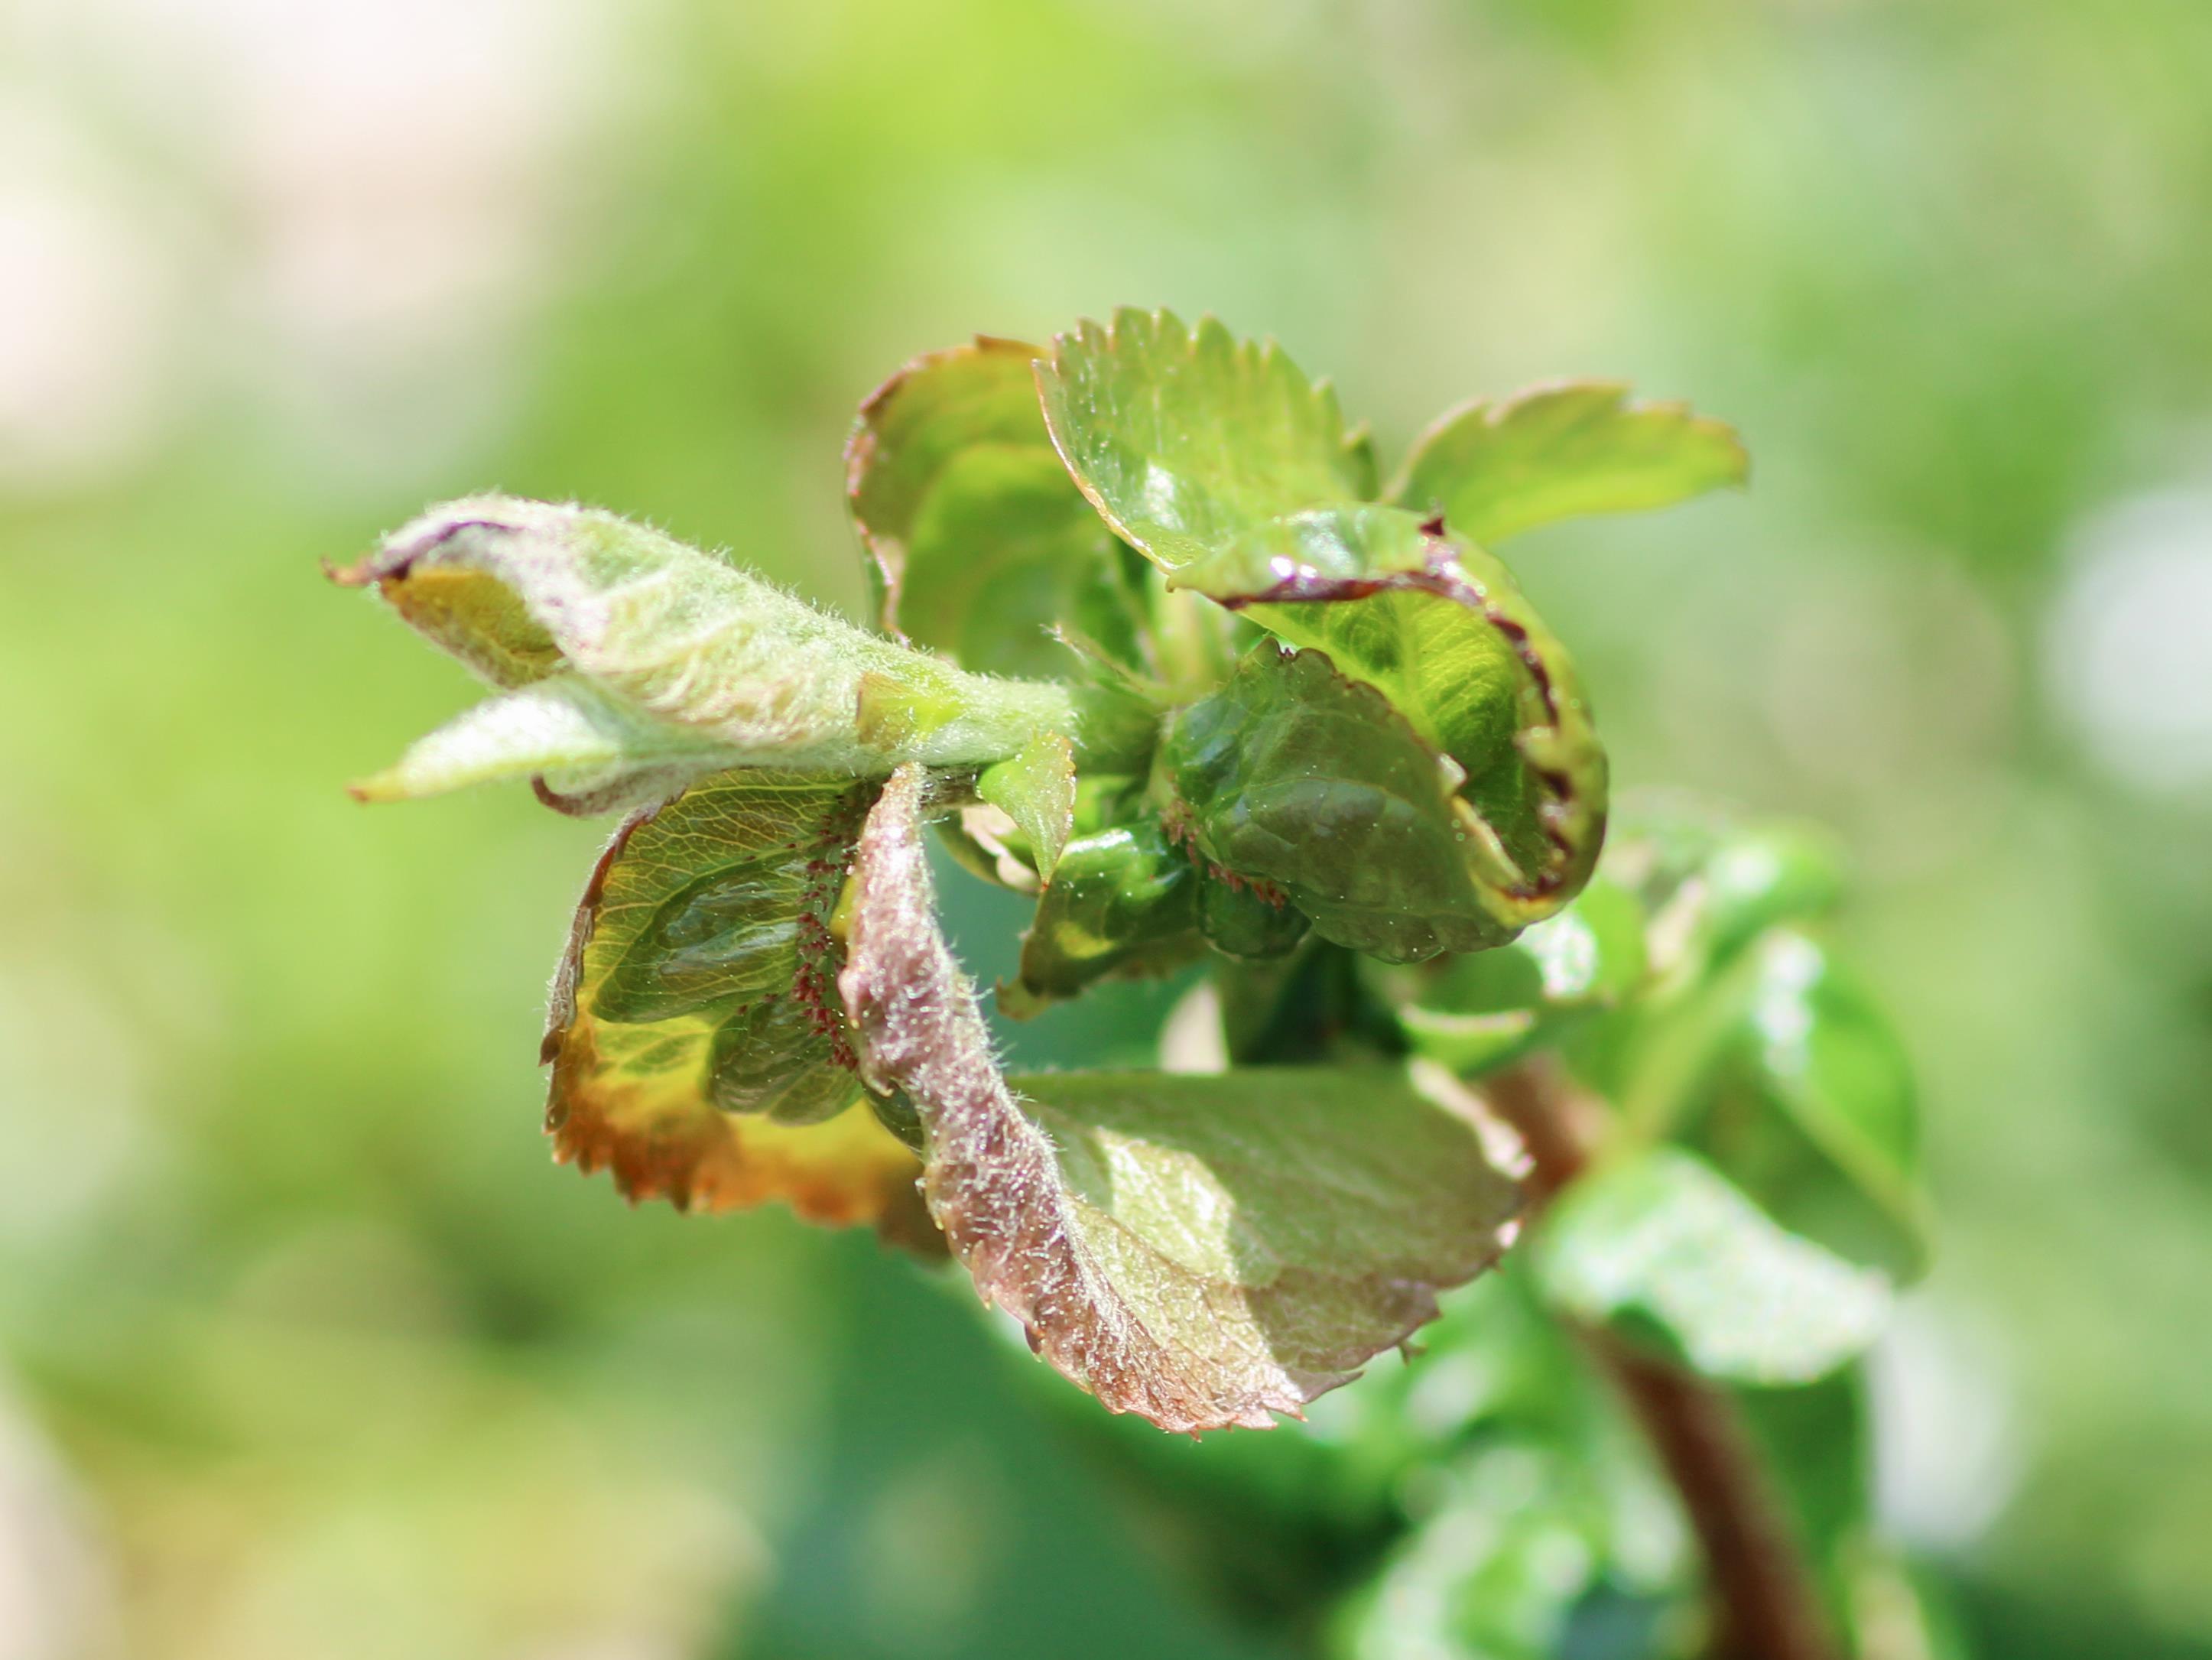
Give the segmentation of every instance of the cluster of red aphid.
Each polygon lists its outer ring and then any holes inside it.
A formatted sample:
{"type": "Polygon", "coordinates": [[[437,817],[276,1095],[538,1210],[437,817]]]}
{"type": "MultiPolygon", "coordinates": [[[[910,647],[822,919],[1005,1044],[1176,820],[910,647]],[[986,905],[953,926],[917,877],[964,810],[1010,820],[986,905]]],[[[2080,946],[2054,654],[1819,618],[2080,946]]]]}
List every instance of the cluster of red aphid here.
{"type": "MultiPolygon", "coordinates": [[[[816,842],[803,869],[807,880],[797,922],[797,966],[792,991],[812,1031],[827,1044],[831,1061],[848,1070],[857,1070],[858,1060],[848,1039],[842,1003],[835,988],[835,966],[839,952],[827,922],[846,879],[852,829],[859,813],[857,801],[851,813],[841,813],[816,842]]],[[[794,842],[787,850],[799,852],[800,844],[794,842]]]]}
{"type": "Polygon", "coordinates": [[[1162,814],[1162,828],[1170,842],[1182,849],[1194,865],[1234,891],[1248,890],[1273,909],[1283,909],[1288,903],[1285,889],[1266,879],[1242,875],[1208,859],[1199,846],[1195,824],[1188,806],[1177,799],[1162,814]]]}

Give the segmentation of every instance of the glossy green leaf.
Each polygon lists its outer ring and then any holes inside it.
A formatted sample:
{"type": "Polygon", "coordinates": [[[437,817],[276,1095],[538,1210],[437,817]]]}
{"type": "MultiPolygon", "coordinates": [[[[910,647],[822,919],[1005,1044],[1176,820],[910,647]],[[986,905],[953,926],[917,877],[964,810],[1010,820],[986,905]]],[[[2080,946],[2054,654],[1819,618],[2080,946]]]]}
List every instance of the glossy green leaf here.
{"type": "Polygon", "coordinates": [[[1708,1164],[1680,1150],[1661,1146],[1595,1171],[1567,1190],[1547,1214],[1535,1244],[1535,1265],[1547,1295],[1563,1311],[1592,1323],[1619,1322],[1660,1334],[1692,1366],[1711,1377],[1765,1384],[1802,1383],[1823,1376],[1863,1350],[1881,1332],[1892,1303],[1889,1281],[1781,1228],[1708,1164]]]}
{"type": "MultiPolygon", "coordinates": [[[[983,764],[1012,756],[1040,731],[1073,732],[1078,723],[1066,687],[975,676],[817,611],[738,568],[609,513],[488,496],[433,508],[338,579],[351,585],[373,585],[409,622],[501,686],[534,686],[560,673],[593,688],[592,714],[568,708],[562,743],[590,739],[600,747],[578,763],[556,745],[556,773],[583,768],[603,795],[624,771],[692,776],[738,763],[877,776],[908,757],[939,765],[983,764]]],[[[514,708],[505,705],[464,728],[469,743],[505,732],[492,751],[508,769],[527,759],[514,747],[514,708]]],[[[434,744],[441,754],[467,745],[449,732],[434,744]]],[[[438,775],[416,763],[412,777],[438,775]]]]}
{"type": "Polygon", "coordinates": [[[1073,678],[1079,660],[1049,633],[1057,625],[1076,632],[1122,665],[1138,665],[1140,593],[1115,539],[1073,483],[1054,453],[1042,419],[1031,364],[1041,350],[1016,341],[980,337],[970,344],[916,359],[864,403],[846,449],[848,498],[854,522],[871,555],[882,626],[946,653],[969,670],[1034,677],[1073,678]]]}
{"type": "Polygon", "coordinates": [[[1788,1225],[1851,1256],[1905,1273],[1917,1268],[1925,1254],[1926,1204],[1920,1188],[1917,1106],[1910,1058],[1881,1010],[1823,943],[1796,929],[1776,929],[1753,947],[1733,1045],[1705,1112],[1684,1124],[1684,1130],[1768,1209],[1788,1225]]]}
{"type": "Polygon", "coordinates": [[[1588,879],[1604,834],[1606,767],[1571,664],[1497,561],[1404,508],[1375,504],[1364,449],[1348,439],[1333,392],[1312,386],[1279,350],[1237,343],[1211,319],[1192,332],[1170,314],[1120,312],[1109,331],[1088,323],[1060,339],[1038,375],[1048,424],[1068,467],[1110,525],[1169,574],[1170,585],[1206,594],[1293,645],[1323,648],[1345,676],[1377,686],[1421,739],[1462,769],[1461,792],[1479,821],[1472,855],[1495,869],[1492,909],[1510,916],[1506,932],[1557,910],[1588,879]]]}
{"type": "Polygon", "coordinates": [[[1019,1018],[1033,1014],[1054,1000],[1073,997],[1103,977],[1165,975],[1185,965],[1203,949],[1196,903],[1200,875],[1187,855],[1170,844],[1155,821],[1146,819],[1078,839],[1066,848],[1051,885],[1043,893],[1023,941],[1016,981],[1000,990],[1001,1008],[1019,1018]]]}
{"type": "Polygon", "coordinates": [[[1161,763],[1175,793],[1169,819],[1218,870],[1276,891],[1311,919],[1322,938],[1390,960],[1416,960],[1444,951],[1476,951],[1509,939],[1522,919],[1510,901],[1496,898],[1506,871],[1487,847],[1474,808],[1455,793],[1456,770],[1430,750],[1375,687],[1344,678],[1318,651],[1288,654],[1269,642],[1249,654],[1218,693],[1177,713],[1162,742],[1161,763]]]}
{"type": "Polygon", "coordinates": [[[1023,1079],[1018,1091],[998,1073],[973,994],[939,934],[921,832],[927,784],[919,767],[896,772],[867,819],[855,867],[849,958],[840,981],[869,1079],[912,1100],[926,1140],[924,1195],[981,1294],[1020,1319],[1039,1353],[1109,1407],[1176,1430],[1269,1424],[1272,1413],[1292,1413],[1434,1314],[1436,1287],[1468,1279],[1494,1260],[1520,1195],[1486,1158],[1479,1133],[1460,1107],[1428,1099],[1401,1071],[1348,1075],[1317,1069],[1220,1075],[1093,1074],[1023,1079]]]}
{"type": "Polygon", "coordinates": [[[709,778],[671,803],[627,819],[601,858],[580,908],[556,985],[544,1054],[553,1067],[547,1119],[558,1156],[589,1171],[606,1167],[629,1199],[665,1197],[681,1208],[726,1209],[781,1199],[812,1220],[873,1223],[913,1240],[930,1235],[913,1189],[920,1167],[862,1102],[833,986],[838,953],[826,926],[874,786],[840,778],[750,770],[709,778]]]}
{"type": "Polygon", "coordinates": [[[1650,914],[1650,951],[1655,970],[1681,981],[1711,975],[1763,931],[1782,922],[1814,919],[1832,909],[1844,891],[1844,857],[1831,836],[1812,826],[1739,821],[1728,813],[1674,803],[1656,807],[1636,805],[1617,826],[1605,860],[1608,877],[1637,892],[1650,914]]]}
{"type": "Polygon", "coordinates": [[[984,801],[1006,813],[1028,842],[1032,867],[1042,882],[1048,884],[1073,829],[1077,783],[1073,752],[1066,738],[1058,733],[1038,733],[1013,757],[985,770],[978,779],[977,792],[984,801]]]}
{"type": "Polygon", "coordinates": [[[1553,1660],[1562,1655],[1601,1654],[1611,1660],[1660,1660],[1678,1651],[1661,1627],[1664,1588],[1624,1584],[1616,1540],[1622,1529],[1585,1447],[1508,1434],[1492,1438],[1422,1482],[1431,1506],[1341,1614],[1328,1651],[1339,1660],[1553,1660]]]}
{"type": "Polygon", "coordinates": [[[1634,404],[1620,383],[1590,381],[1540,386],[1504,400],[1474,400],[1445,414],[1422,435],[1389,494],[1392,502],[1425,514],[1438,514],[1455,533],[1487,545],[1531,528],[1571,517],[1665,507],[1748,478],[1749,459],[1736,433],[1723,423],[1694,415],[1681,403],[1634,404]]]}
{"type": "Polygon", "coordinates": [[[1388,976],[1401,1021],[1415,1050],[1464,1076],[1492,1069],[1519,1057],[1585,1015],[1620,1007],[1643,987],[1646,971],[1644,910],[1634,898],[1600,873],[1568,909],[1526,929],[1512,942],[1494,951],[1450,957],[1424,970],[1394,972],[1388,976]]]}

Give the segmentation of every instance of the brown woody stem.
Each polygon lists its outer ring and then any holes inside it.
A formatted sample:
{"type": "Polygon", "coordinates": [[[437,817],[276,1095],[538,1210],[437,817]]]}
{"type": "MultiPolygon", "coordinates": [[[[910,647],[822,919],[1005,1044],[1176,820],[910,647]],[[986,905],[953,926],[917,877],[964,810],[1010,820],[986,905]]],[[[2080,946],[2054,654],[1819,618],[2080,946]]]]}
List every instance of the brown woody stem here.
{"type": "MultiPolygon", "coordinates": [[[[1799,1546],[1735,1402],[1726,1391],[1668,1362],[1644,1354],[1599,1329],[1580,1334],[1641,1425],[1676,1492],[1704,1554],[1714,1635],[1713,1660],[1840,1660],[1841,1656],[1799,1546]]],[[[1554,1065],[1540,1060],[1510,1068],[1488,1080],[1487,1098],[1519,1130],[1534,1161],[1533,1185],[1539,1207],[1583,1171],[1604,1125],[1603,1110],[1570,1086],[1554,1065]]]]}

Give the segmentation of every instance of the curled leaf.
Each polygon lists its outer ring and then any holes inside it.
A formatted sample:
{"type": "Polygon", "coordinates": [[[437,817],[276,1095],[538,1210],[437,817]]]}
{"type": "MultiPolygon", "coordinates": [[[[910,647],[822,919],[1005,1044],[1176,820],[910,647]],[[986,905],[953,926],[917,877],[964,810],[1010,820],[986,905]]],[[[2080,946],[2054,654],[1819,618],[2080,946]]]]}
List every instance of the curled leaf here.
{"type": "Polygon", "coordinates": [[[1607,768],[1571,662],[1497,561],[1413,512],[1364,500],[1372,480],[1328,388],[1311,385],[1279,350],[1238,344],[1210,319],[1192,332],[1170,314],[1121,312],[1109,330],[1088,324],[1060,339],[1038,372],[1047,421],[1068,468],[1110,525],[1169,574],[1169,583],[1227,605],[1291,645],[1325,649],[1340,674],[1377,688],[1423,743],[1460,769],[1459,792],[1474,814],[1491,911],[1508,933],[1558,910],[1588,880],[1604,837],[1607,768]]]}
{"type": "Polygon", "coordinates": [[[1101,978],[1166,975],[1185,965],[1202,949],[1196,900],[1201,878],[1188,859],[1169,842],[1156,823],[1146,819],[1080,838],[1066,846],[1053,885],[1045,890],[1023,940],[1016,981],[1000,993],[1002,1009],[1018,1018],[1036,1013],[1051,1001],[1073,997],[1101,978]]]}
{"type": "Polygon", "coordinates": [[[607,1167],[629,1199],[666,1198],[679,1208],[732,1209],[780,1199],[813,1221],[873,1223],[905,1239],[929,1237],[913,1188],[919,1166],[862,1100],[833,986],[837,954],[827,925],[873,787],[837,778],[750,771],[712,778],[667,805],[629,818],[603,854],[580,907],[556,985],[544,1053],[553,1069],[546,1121],[559,1157],[588,1171],[607,1167]]]}
{"type": "Polygon", "coordinates": [[[1410,960],[1501,945],[1522,925],[1517,906],[1494,897],[1514,870],[1458,787],[1457,769],[1430,750],[1377,689],[1340,676],[1322,652],[1286,653],[1270,642],[1250,652],[1218,693],[1178,713],[1164,741],[1161,757],[1176,794],[1170,820],[1217,868],[1268,889],[1311,918],[1321,937],[1389,960],[1410,960]]]}
{"type": "Polygon", "coordinates": [[[1401,1071],[1091,1075],[1023,1079],[1018,1095],[994,1065],[973,994],[939,933],[921,831],[927,779],[912,766],[896,773],[868,818],[855,866],[849,956],[840,981],[870,1081],[911,1098],[926,1141],[924,1197],[982,1296],[1019,1318],[1043,1357],[1107,1405],[1178,1431],[1269,1424],[1271,1413],[1292,1413],[1435,1313],[1435,1288],[1469,1278],[1494,1259],[1520,1196],[1492,1164],[1464,1109],[1428,1099],[1401,1071]]]}
{"type": "Polygon", "coordinates": [[[1044,733],[1033,739],[1015,756],[982,772],[976,788],[983,801],[1004,812],[1028,841],[1034,868],[1040,881],[1048,885],[1073,828],[1077,787],[1074,757],[1068,739],[1058,733],[1044,733]]]}
{"type": "MultiPolygon", "coordinates": [[[[908,757],[942,765],[988,763],[1013,754],[1038,731],[1072,729],[1075,721],[1066,688],[975,676],[821,612],[754,575],[650,529],[593,509],[484,496],[432,509],[337,580],[374,587],[410,623],[499,686],[527,686],[564,674],[600,693],[591,733],[616,746],[619,759],[591,758],[600,790],[618,771],[668,771],[671,752],[685,757],[678,772],[692,776],[739,763],[878,776],[908,757]],[[896,717],[869,719],[871,708],[895,710],[896,717]]],[[[511,726],[510,711],[483,716],[477,727],[511,726]]]]}
{"type": "Polygon", "coordinates": [[[949,654],[971,670],[1072,679],[1078,662],[1048,631],[1062,625],[1096,644],[1115,664],[1138,662],[1136,594],[1113,536],[1074,487],[1053,452],[1039,406],[1031,366],[1040,350],[1018,342],[980,336],[971,343],[919,358],[885,382],[862,406],[846,447],[848,496],[854,523],[870,554],[883,626],[949,654]]]}
{"type": "Polygon", "coordinates": [[[1474,400],[1446,413],[1420,435],[1389,499],[1424,515],[1439,514],[1455,533],[1486,545],[1541,525],[1572,517],[1667,507],[1722,486],[1742,484],[1748,475],[1749,459],[1734,429],[1676,403],[1633,404],[1620,382],[1583,381],[1539,386],[1503,400],[1474,400]]]}
{"type": "Polygon", "coordinates": [[[607,792],[642,799],[675,794],[691,778],[731,764],[731,749],[708,735],[654,720],[582,678],[564,672],[524,685],[481,702],[413,745],[392,768],[349,787],[357,800],[379,801],[418,799],[486,781],[532,777],[554,805],[599,799],[607,792]]]}

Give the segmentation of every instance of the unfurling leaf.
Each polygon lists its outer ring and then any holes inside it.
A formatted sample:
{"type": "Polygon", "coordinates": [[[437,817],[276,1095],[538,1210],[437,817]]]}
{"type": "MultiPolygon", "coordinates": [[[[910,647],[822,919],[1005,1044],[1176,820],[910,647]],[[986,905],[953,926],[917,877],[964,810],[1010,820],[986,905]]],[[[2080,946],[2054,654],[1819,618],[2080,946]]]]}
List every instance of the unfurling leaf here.
{"type": "Polygon", "coordinates": [[[488,496],[433,508],[338,579],[375,587],[407,621],[499,687],[534,687],[561,676],[571,692],[490,707],[446,730],[375,785],[416,794],[439,784],[524,770],[543,752],[549,790],[586,775],[585,794],[619,805],[623,779],[648,775],[663,795],[686,779],[738,764],[879,776],[906,758],[941,765],[984,764],[1012,756],[1040,731],[1072,732],[1076,722],[1065,687],[976,676],[819,611],[754,575],[650,529],[597,510],[488,496]]]}
{"type": "Polygon", "coordinates": [[[1592,380],[1537,387],[1505,400],[1474,400],[1440,417],[1420,437],[1389,495],[1392,502],[1423,514],[1438,514],[1454,533],[1486,545],[1542,525],[1572,517],[1666,507],[1748,477],[1748,458],[1735,430],[1722,422],[1693,415],[1683,404],[1633,404],[1622,384],[1592,380]]]}
{"type": "Polygon", "coordinates": [[[1064,460],[1109,525],[1167,572],[1170,587],[1201,593],[1294,646],[1322,648],[1340,674],[1377,689],[1423,745],[1458,768],[1457,792],[1472,812],[1468,857],[1478,869],[1493,942],[1562,907],[1589,878],[1604,836],[1607,768],[1571,664],[1498,562],[1417,513],[1375,502],[1371,458],[1348,435],[1333,392],[1310,384],[1279,350],[1237,343],[1210,319],[1193,333],[1170,314],[1121,312],[1110,330],[1087,324],[1060,339],[1038,374],[1047,421],[1064,460]]]}
{"type": "Polygon", "coordinates": [[[1030,740],[1017,755],[985,770],[979,778],[976,790],[982,800],[1006,813],[1028,841],[1034,869],[1041,882],[1048,885],[1073,828],[1077,784],[1073,748],[1066,737],[1057,733],[1043,733],[1030,740]]]}
{"type": "Polygon", "coordinates": [[[1802,1383],[1820,1377],[1862,1352],[1881,1333],[1892,1304],[1889,1281],[1881,1274],[1856,1268],[1815,1243],[1787,1232],[1700,1158],[1674,1149],[1659,1146],[1593,1172],[1569,1189],[1547,1214],[1534,1244],[1536,1272],[1549,1299],[1569,1313],[1591,1322],[1620,1321],[1657,1332],[1697,1370],[1712,1377],[1759,1384],[1802,1383]]]}
{"type": "Polygon", "coordinates": [[[1341,677],[1322,652],[1285,653],[1270,642],[1249,653],[1218,693],[1180,712],[1168,730],[1160,757],[1176,792],[1170,828],[1191,836],[1197,848],[1219,871],[1268,886],[1310,918],[1321,937],[1389,960],[1407,961],[1501,945],[1521,926],[1515,908],[1492,900],[1510,874],[1473,806],[1457,794],[1458,769],[1428,748],[1376,688],[1341,677]]]}
{"type": "Polygon", "coordinates": [[[1430,1100],[1396,1069],[1345,1073],[1319,1068],[1222,1075],[1093,1074],[1006,1081],[994,1061],[973,994],[939,933],[921,833],[927,776],[905,766],[887,784],[860,839],[848,961],[839,982],[855,1026],[864,1075],[912,1100],[925,1141],[924,1197],[981,1295],[1019,1318],[1040,1353],[1107,1405],[1178,1431],[1269,1424],[1271,1413],[1292,1413],[1433,1315],[1435,1288],[1468,1279],[1495,1259],[1520,1195],[1489,1161],[1467,1109],[1430,1100]]]}
{"type": "Polygon", "coordinates": [[[558,1156],[588,1171],[608,1168],[628,1198],[665,1197],[680,1208],[727,1209],[780,1199],[817,1222],[869,1222],[913,1243],[931,1236],[914,1189],[918,1164],[863,1101],[834,987],[837,952],[827,925],[875,785],[841,778],[746,771],[706,780],[674,801],[628,819],[603,855],[581,903],[556,983],[544,1054],[553,1067],[547,1117],[558,1156]]]}
{"type": "Polygon", "coordinates": [[[1137,665],[1139,599],[1113,536],[1074,486],[1054,452],[1041,413],[1031,363],[1043,353],[1020,342],[982,337],[916,360],[891,378],[864,404],[846,447],[848,495],[854,523],[870,552],[882,626],[951,655],[969,670],[1073,678],[1079,660],[1048,632],[1061,626],[1097,643],[1115,663],[1137,665]]]}
{"type": "Polygon", "coordinates": [[[1189,963],[1202,949],[1196,900],[1201,877],[1187,855],[1170,843],[1156,822],[1146,819],[1075,840],[1066,847],[1054,882],[1040,899],[1032,923],[1024,936],[1016,982],[1000,992],[1001,1007],[1018,1018],[1033,1014],[1052,1001],[1075,996],[1092,983],[1108,976],[1146,976],[1170,973],[1189,963]]]}
{"type": "Polygon", "coordinates": [[[556,806],[589,802],[591,812],[676,793],[692,777],[727,765],[728,748],[713,737],[658,721],[577,675],[562,673],[512,690],[481,702],[418,741],[391,769],[350,786],[356,798],[373,801],[417,799],[482,782],[535,778],[542,795],[556,806]]]}

